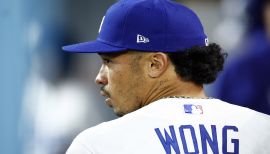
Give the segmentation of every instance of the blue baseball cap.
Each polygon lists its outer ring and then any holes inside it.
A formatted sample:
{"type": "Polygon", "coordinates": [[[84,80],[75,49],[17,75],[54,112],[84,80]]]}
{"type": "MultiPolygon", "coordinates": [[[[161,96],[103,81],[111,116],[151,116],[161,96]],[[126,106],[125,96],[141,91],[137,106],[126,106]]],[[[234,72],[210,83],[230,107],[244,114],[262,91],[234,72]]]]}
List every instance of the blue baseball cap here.
{"type": "Polygon", "coordinates": [[[195,46],[207,46],[208,42],[207,36],[205,35],[203,27],[197,15],[190,9],[178,3],[167,0],[120,0],[109,8],[102,20],[99,31],[99,34],[96,40],[72,45],[64,46],[63,50],[70,52],[102,53],[123,51],[128,50],[134,50],[156,52],[154,51],[165,52],[176,52],[195,46]]]}

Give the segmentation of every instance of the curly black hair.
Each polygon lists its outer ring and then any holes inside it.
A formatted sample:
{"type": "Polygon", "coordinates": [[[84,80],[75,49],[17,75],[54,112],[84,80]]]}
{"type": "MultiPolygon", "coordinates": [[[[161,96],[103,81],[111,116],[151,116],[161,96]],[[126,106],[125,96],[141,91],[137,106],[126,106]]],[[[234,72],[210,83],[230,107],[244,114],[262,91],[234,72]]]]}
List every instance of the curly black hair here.
{"type": "Polygon", "coordinates": [[[176,73],[185,81],[190,81],[198,85],[208,84],[214,81],[215,81],[216,78],[218,74],[223,68],[224,63],[228,53],[224,53],[219,45],[214,43],[212,43],[208,46],[202,47],[196,46],[185,50],[180,52],[168,53],[167,54],[169,58],[172,62],[174,64],[176,73]]]}

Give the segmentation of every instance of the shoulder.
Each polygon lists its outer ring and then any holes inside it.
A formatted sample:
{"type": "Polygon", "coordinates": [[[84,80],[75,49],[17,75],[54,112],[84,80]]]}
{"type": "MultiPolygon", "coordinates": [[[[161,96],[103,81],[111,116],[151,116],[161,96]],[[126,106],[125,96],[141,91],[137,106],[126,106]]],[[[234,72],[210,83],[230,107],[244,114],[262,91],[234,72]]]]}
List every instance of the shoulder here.
{"type": "MultiPolygon", "coordinates": [[[[79,134],[74,140],[69,150],[70,151],[74,151],[80,148],[89,153],[78,152],[76,153],[87,154],[103,151],[105,153],[113,153],[114,150],[116,154],[125,144],[125,148],[129,149],[136,148],[139,143],[153,142],[151,139],[156,137],[153,128],[173,123],[178,124],[193,123],[191,122],[197,123],[194,121],[209,123],[218,123],[236,124],[243,128],[250,129],[250,126],[258,126],[258,132],[265,132],[266,127],[270,129],[270,120],[269,116],[246,108],[224,102],[218,99],[184,99],[171,98],[167,99],[162,99],[140,109],[115,120],[102,123],[94,127],[87,129],[79,134]],[[203,110],[203,115],[195,115],[185,114],[184,107],[186,104],[198,106],[202,106],[203,110]]],[[[67,154],[75,154],[75,152],[67,154]]]]}
{"type": "Polygon", "coordinates": [[[88,145],[85,137],[85,133],[83,132],[81,133],[75,138],[70,146],[67,151],[66,154],[79,154],[77,153],[84,154],[93,154],[94,152],[94,151],[89,144],[88,145]]]}
{"type": "Polygon", "coordinates": [[[77,151],[75,152],[71,152],[66,154],[76,154],[74,153],[90,154],[102,150],[100,151],[105,151],[107,150],[103,148],[108,146],[108,149],[117,151],[117,148],[121,148],[122,144],[130,138],[130,134],[134,131],[134,128],[138,128],[138,126],[142,123],[140,120],[143,115],[144,111],[141,110],[146,110],[143,108],[139,110],[126,115],[120,118],[106,122],[104,122],[96,126],[87,129],[83,131],[78,135],[76,137],[73,141],[68,151],[77,151]],[[77,152],[79,149],[85,151],[89,152],[87,153],[77,152]],[[111,146],[114,145],[114,147],[111,146]]]}
{"type": "Polygon", "coordinates": [[[226,102],[218,99],[214,99],[216,100],[210,105],[211,110],[215,110],[214,112],[218,114],[224,113],[223,114],[234,119],[238,119],[244,121],[248,121],[252,122],[252,120],[255,122],[265,122],[268,126],[270,123],[270,116],[266,114],[256,111],[246,107],[244,107],[226,102]]]}
{"type": "Polygon", "coordinates": [[[96,152],[95,146],[96,148],[96,146],[100,141],[102,137],[102,140],[107,137],[113,132],[114,128],[113,128],[116,123],[118,120],[112,120],[114,121],[106,122],[102,123],[98,125],[87,129],[78,134],[73,141],[68,150],[66,154],[79,154],[77,153],[84,154],[91,154],[96,152]]]}

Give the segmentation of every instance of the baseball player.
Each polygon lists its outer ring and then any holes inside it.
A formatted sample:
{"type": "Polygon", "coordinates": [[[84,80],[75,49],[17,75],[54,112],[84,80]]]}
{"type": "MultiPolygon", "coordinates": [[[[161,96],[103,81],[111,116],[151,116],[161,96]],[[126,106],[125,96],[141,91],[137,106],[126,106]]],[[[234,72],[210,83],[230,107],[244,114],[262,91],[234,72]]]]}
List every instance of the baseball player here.
{"type": "Polygon", "coordinates": [[[206,96],[203,89],[203,85],[214,81],[218,73],[222,70],[225,56],[219,45],[213,43],[209,44],[201,23],[196,14],[190,9],[180,4],[167,0],[121,0],[109,8],[101,23],[98,40],[63,47],[65,51],[75,52],[98,53],[103,61],[95,82],[101,86],[100,94],[108,98],[104,101],[121,117],[115,120],[106,122],[84,131],[77,136],[67,151],[67,154],[145,154],[196,153],[253,154],[270,154],[270,116],[246,108],[229,104],[220,100],[206,96]]]}

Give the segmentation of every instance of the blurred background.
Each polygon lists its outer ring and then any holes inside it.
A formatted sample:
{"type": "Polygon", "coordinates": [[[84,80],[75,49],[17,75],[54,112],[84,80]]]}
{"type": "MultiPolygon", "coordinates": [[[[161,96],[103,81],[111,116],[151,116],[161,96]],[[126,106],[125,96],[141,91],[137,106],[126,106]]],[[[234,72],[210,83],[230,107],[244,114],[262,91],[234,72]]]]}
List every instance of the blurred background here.
{"type": "MultiPolygon", "coordinates": [[[[115,0],[25,0],[1,0],[0,7],[0,115],[0,154],[63,154],[75,136],[80,132],[85,129],[105,121],[111,120],[116,118],[112,111],[104,103],[104,99],[99,94],[99,87],[95,85],[94,80],[101,62],[96,54],[77,54],[65,53],[60,49],[64,45],[92,40],[96,38],[101,20],[109,6],[116,2],[115,0]]],[[[266,114],[270,113],[270,50],[269,46],[270,22],[270,9],[268,0],[177,0],[195,10],[201,19],[210,41],[220,44],[229,55],[224,70],[217,81],[213,84],[205,86],[209,96],[216,97],[234,104],[245,106],[266,114]]]]}

